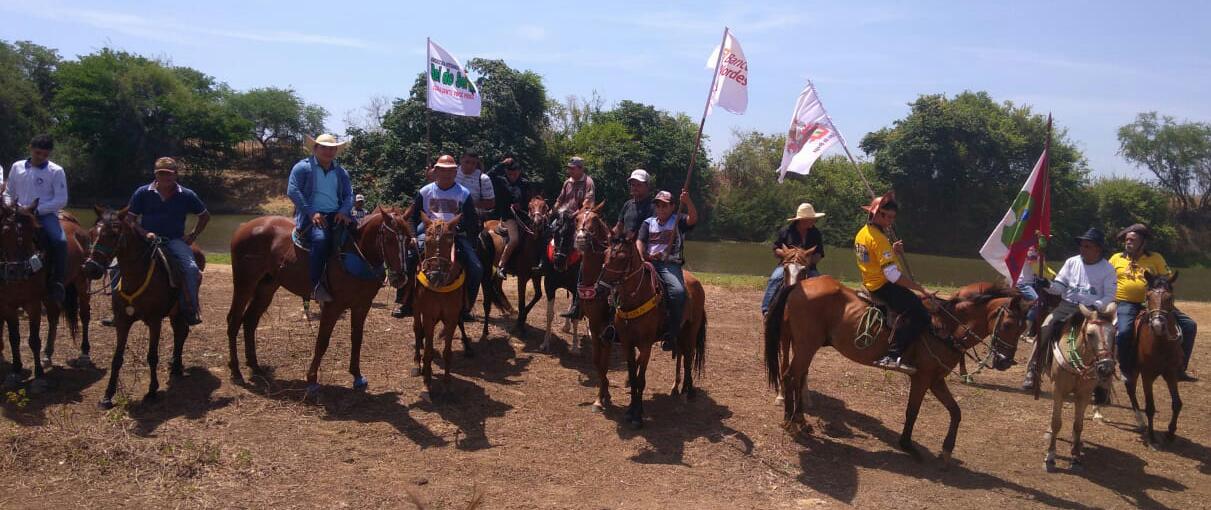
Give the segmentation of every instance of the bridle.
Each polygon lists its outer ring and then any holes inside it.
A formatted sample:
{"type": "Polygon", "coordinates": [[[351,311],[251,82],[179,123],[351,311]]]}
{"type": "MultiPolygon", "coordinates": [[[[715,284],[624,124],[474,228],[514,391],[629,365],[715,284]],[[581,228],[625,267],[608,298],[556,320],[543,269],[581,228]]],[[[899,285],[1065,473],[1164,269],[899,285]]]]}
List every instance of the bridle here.
{"type": "Polygon", "coordinates": [[[421,262],[418,270],[426,275],[431,284],[439,286],[444,286],[454,272],[456,251],[454,247],[454,239],[455,233],[453,223],[435,221],[427,227],[426,235],[431,237],[430,241],[425,243],[424,252],[425,257],[421,262]],[[441,254],[448,245],[449,251],[449,256],[441,254]]]}
{"type": "Polygon", "coordinates": [[[1167,339],[1180,337],[1181,333],[1180,328],[1173,328],[1177,331],[1173,335],[1169,335],[1169,325],[1175,324],[1174,311],[1171,305],[1172,291],[1164,286],[1157,286],[1147,290],[1147,298],[1145,302],[1145,310],[1140,311],[1140,315],[1145,315],[1147,322],[1157,336],[1167,339]],[[1154,306],[1154,301],[1159,303],[1154,306]]]}
{"type": "MultiPolygon", "coordinates": [[[[411,236],[406,227],[406,223],[399,221],[386,210],[379,211],[382,217],[378,231],[377,245],[385,264],[387,276],[391,285],[396,288],[401,288],[406,285],[410,275],[408,270],[406,253],[408,240],[411,236]],[[396,261],[395,269],[387,260],[387,256],[385,236],[387,232],[391,233],[395,240],[397,247],[396,261]],[[396,222],[404,227],[397,229],[388,224],[396,222]]],[[[364,260],[368,260],[355,241],[354,245],[364,260]]]]}
{"type": "MultiPolygon", "coordinates": [[[[634,256],[628,253],[626,265],[621,269],[612,268],[610,262],[614,259],[613,252],[616,248],[626,250],[632,249],[629,242],[621,238],[617,238],[612,241],[605,253],[605,260],[597,284],[608,291],[610,304],[619,310],[621,306],[621,290],[629,280],[637,276],[641,276],[651,265],[641,262],[637,263],[636,252],[634,256]]],[[[655,278],[649,278],[651,284],[650,288],[654,294],[660,292],[655,278]]],[[[632,296],[638,293],[642,288],[641,284],[637,283],[634,290],[629,294],[632,296]]]]}
{"type": "Polygon", "coordinates": [[[36,221],[21,210],[10,210],[6,209],[1,223],[4,229],[10,229],[14,232],[17,251],[17,259],[8,259],[6,255],[0,261],[0,281],[17,281],[29,279],[35,271],[31,260],[32,256],[39,253],[37,246],[33,242],[33,235],[27,240],[24,234],[26,225],[22,223],[22,217],[30,221],[29,226],[31,230],[36,229],[36,221]],[[35,246],[31,249],[27,246],[27,241],[35,246]]]}
{"type": "Polygon", "coordinates": [[[580,212],[581,217],[577,222],[577,228],[575,236],[575,247],[584,253],[603,254],[609,247],[609,228],[599,214],[590,209],[580,212]]]}
{"type": "Polygon", "coordinates": [[[558,266],[555,268],[561,272],[568,270],[566,266],[568,257],[571,255],[570,251],[565,251],[570,240],[574,246],[574,237],[575,231],[568,230],[568,223],[574,216],[565,211],[556,211],[556,219],[558,222],[558,226],[552,234],[554,241],[554,250],[555,260],[564,260],[564,266],[561,270],[558,266]],[[563,232],[567,229],[567,233],[573,235],[568,235],[563,232]]]}
{"type": "Polygon", "coordinates": [[[122,228],[122,222],[117,211],[106,211],[98,219],[96,226],[97,234],[90,248],[88,258],[83,265],[90,266],[99,274],[103,274],[106,267],[115,257],[117,248],[124,246],[127,240],[127,229],[122,228]],[[112,247],[101,242],[106,230],[117,233],[117,238],[112,247]],[[103,260],[104,264],[98,261],[103,260]]]}

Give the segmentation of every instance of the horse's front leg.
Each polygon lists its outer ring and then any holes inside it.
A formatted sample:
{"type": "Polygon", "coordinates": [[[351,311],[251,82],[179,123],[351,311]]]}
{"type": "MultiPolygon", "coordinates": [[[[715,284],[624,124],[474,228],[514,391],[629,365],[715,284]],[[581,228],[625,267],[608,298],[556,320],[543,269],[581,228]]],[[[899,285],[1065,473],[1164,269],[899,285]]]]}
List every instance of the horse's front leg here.
{"type": "Polygon", "coordinates": [[[599,380],[599,389],[597,399],[593,405],[594,410],[600,412],[604,411],[605,406],[610,403],[608,373],[610,358],[611,345],[602,339],[594,338],[593,345],[595,367],[596,367],[599,380]]]}
{"type": "Polygon", "coordinates": [[[949,416],[949,422],[948,431],[942,446],[942,452],[940,458],[943,464],[943,469],[947,468],[951,460],[957,437],[957,433],[961,419],[961,410],[956,400],[953,396],[945,380],[945,375],[936,379],[930,389],[933,394],[943,405],[947,409],[949,416]]]}
{"type": "Polygon", "coordinates": [[[1127,394],[1132,407],[1132,411],[1137,421],[1138,430],[1142,433],[1146,430],[1146,424],[1144,414],[1139,405],[1136,390],[1136,385],[1139,377],[1138,372],[1130,375],[1124,383],[1127,394]]]}
{"type": "Polygon", "coordinates": [[[638,358],[636,364],[636,376],[631,388],[631,405],[633,412],[630,417],[630,425],[636,429],[642,428],[644,424],[643,396],[646,385],[646,372],[651,353],[651,343],[646,343],[639,346],[638,358]]]}
{"type": "Polygon", "coordinates": [[[550,343],[552,335],[552,329],[555,313],[555,303],[553,295],[548,297],[546,304],[546,323],[544,339],[540,347],[541,352],[549,352],[550,348],[550,343]]]}
{"type": "Polygon", "coordinates": [[[53,366],[53,355],[55,348],[55,344],[57,337],[57,330],[62,311],[62,306],[51,303],[46,303],[45,305],[47,324],[48,328],[45,342],[41,352],[41,361],[44,366],[48,368],[53,366]]]}
{"type": "Polygon", "coordinates": [[[921,370],[912,376],[910,392],[907,404],[903,430],[898,445],[902,450],[919,460],[920,455],[913,443],[912,438],[913,429],[925,394],[931,385],[929,381],[933,377],[925,370],[921,370]]]}
{"type": "Polygon", "coordinates": [[[178,315],[171,318],[170,322],[173,333],[173,349],[172,362],[170,366],[170,378],[175,378],[184,377],[183,354],[183,348],[190,331],[189,325],[184,318],[178,315]]]}
{"type": "Polygon", "coordinates": [[[150,378],[147,393],[144,398],[144,402],[155,401],[157,398],[157,392],[159,388],[158,374],[157,376],[159,358],[158,353],[159,344],[162,331],[162,320],[152,319],[144,321],[148,328],[148,346],[146,360],[148,365],[150,378]]]}
{"type": "Polygon", "coordinates": [[[413,321],[414,343],[414,365],[409,374],[414,377],[421,375],[422,367],[422,352],[424,344],[425,330],[423,326],[425,317],[419,314],[414,316],[413,321]]]}
{"type": "Polygon", "coordinates": [[[1062,412],[1065,395],[1071,390],[1067,386],[1065,379],[1072,377],[1069,374],[1053,372],[1052,379],[1053,383],[1052,392],[1053,407],[1050,427],[1047,437],[1049,443],[1045,459],[1045,470],[1048,472],[1054,472],[1056,463],[1055,459],[1056,443],[1058,438],[1058,434],[1062,427],[1062,412]]]}
{"type": "Polygon", "coordinates": [[[353,378],[353,389],[356,391],[364,391],[368,386],[368,379],[363,376],[360,367],[360,358],[364,335],[364,328],[369,308],[360,306],[351,309],[350,317],[351,337],[351,341],[350,360],[348,369],[353,378]]]}
{"type": "Polygon", "coordinates": [[[305,398],[311,398],[317,396],[320,386],[318,382],[318,371],[324,355],[329,345],[333,330],[342,310],[332,304],[322,304],[321,309],[321,323],[317,333],[312,359],[306,374],[307,386],[305,398]]]}
{"type": "Polygon", "coordinates": [[[1077,394],[1074,400],[1073,435],[1071,453],[1071,470],[1079,469],[1083,466],[1082,461],[1082,444],[1081,435],[1083,431],[1085,413],[1092,400],[1092,387],[1077,384],[1077,394]]]}
{"type": "Polygon", "coordinates": [[[44,367],[39,354],[41,351],[41,335],[42,303],[38,301],[28,305],[27,311],[29,320],[29,337],[27,342],[33,357],[32,362],[34,366],[34,376],[35,380],[31,383],[31,390],[41,391],[46,388],[46,382],[44,379],[44,367]]]}
{"type": "Polygon", "coordinates": [[[1154,426],[1155,404],[1153,390],[1153,386],[1156,376],[1145,374],[1143,382],[1143,389],[1145,400],[1145,412],[1147,419],[1147,424],[1145,436],[1145,441],[1148,447],[1152,449],[1156,449],[1154,433],[1154,426]]]}
{"type": "Polygon", "coordinates": [[[1171,396],[1172,414],[1165,439],[1166,443],[1172,443],[1176,438],[1176,434],[1178,417],[1182,408],[1182,402],[1179,393],[1176,374],[1173,372],[1168,372],[1163,376],[1168,387],[1171,396]]]}
{"type": "Polygon", "coordinates": [[[10,373],[6,377],[3,387],[10,388],[16,388],[24,378],[20,347],[20,339],[21,339],[18,321],[14,313],[14,317],[7,317],[3,320],[7,326],[11,355],[10,373]]]}
{"type": "Polygon", "coordinates": [[[113,397],[116,392],[119,374],[124,362],[124,356],[131,326],[132,318],[115,309],[114,322],[116,333],[116,340],[110,370],[110,376],[103,399],[97,404],[103,409],[109,409],[113,407],[113,397]]]}

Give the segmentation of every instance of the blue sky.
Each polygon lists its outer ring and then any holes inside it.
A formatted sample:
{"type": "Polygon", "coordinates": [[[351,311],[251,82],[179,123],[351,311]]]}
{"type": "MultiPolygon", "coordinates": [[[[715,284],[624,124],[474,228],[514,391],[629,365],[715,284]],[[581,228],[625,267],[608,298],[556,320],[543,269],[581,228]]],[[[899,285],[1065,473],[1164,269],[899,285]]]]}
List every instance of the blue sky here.
{"type": "Polygon", "coordinates": [[[815,82],[830,113],[853,149],[864,134],[906,115],[908,103],[923,93],[987,90],[994,97],[1054,113],[1057,122],[1084,151],[1097,176],[1147,176],[1117,156],[1116,130],[1140,112],[1154,110],[1183,119],[1211,122],[1211,3],[1203,2],[743,2],[354,2],[273,2],[262,0],[192,2],[26,1],[0,0],[0,39],[34,41],[72,57],[109,46],[169,60],[204,71],[240,89],[264,86],[293,87],[306,99],[330,110],[329,127],[342,129],[345,112],[358,109],[373,96],[403,96],[424,63],[424,39],[429,35],[464,61],[485,56],[542,74],[551,98],[598,94],[609,103],[628,98],[699,118],[711,74],[703,64],[726,24],[734,30],[750,62],[749,113],[739,117],[718,109],[707,121],[708,148],[716,158],[733,143],[732,129],[754,129],[773,134],[786,129],[795,99],[808,77],[815,82]]]}

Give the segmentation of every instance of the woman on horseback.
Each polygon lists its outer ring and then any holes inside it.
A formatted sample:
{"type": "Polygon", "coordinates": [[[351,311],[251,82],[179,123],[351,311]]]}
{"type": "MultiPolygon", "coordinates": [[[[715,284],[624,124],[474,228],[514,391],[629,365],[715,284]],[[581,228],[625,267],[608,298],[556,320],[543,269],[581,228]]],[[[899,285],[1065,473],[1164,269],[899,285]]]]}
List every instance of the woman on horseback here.
{"type": "Polygon", "coordinates": [[[674,214],[675,210],[670,191],[659,191],[653,200],[655,205],[655,216],[648,218],[640,227],[636,242],[640,252],[654,267],[664,286],[665,291],[664,296],[667,319],[660,337],[662,350],[671,352],[676,344],[676,332],[680,331],[686,300],[686,293],[682,267],[684,263],[683,250],[683,232],[691,230],[698,220],[698,213],[687,191],[683,189],[680,196],[680,202],[686,204],[687,214],[674,214]]]}

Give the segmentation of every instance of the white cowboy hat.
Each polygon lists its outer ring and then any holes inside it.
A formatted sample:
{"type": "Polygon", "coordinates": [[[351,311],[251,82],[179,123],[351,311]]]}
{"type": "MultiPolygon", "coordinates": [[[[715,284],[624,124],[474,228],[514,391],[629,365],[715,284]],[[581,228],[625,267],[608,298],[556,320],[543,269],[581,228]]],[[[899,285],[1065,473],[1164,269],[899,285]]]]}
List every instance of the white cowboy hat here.
{"type": "Polygon", "coordinates": [[[333,147],[337,148],[338,153],[344,149],[350,140],[338,141],[337,137],[331,134],[325,133],[313,138],[312,136],[308,135],[306,137],[306,145],[309,150],[313,151],[316,145],[320,145],[328,147],[333,147]]]}
{"type": "Polygon", "coordinates": [[[817,213],[811,203],[801,203],[798,207],[795,217],[789,218],[786,220],[789,222],[793,222],[802,219],[818,219],[827,215],[824,213],[817,213]]]}

